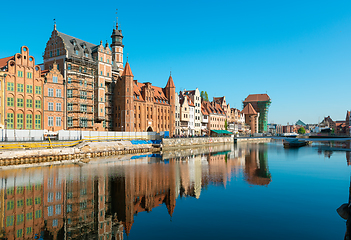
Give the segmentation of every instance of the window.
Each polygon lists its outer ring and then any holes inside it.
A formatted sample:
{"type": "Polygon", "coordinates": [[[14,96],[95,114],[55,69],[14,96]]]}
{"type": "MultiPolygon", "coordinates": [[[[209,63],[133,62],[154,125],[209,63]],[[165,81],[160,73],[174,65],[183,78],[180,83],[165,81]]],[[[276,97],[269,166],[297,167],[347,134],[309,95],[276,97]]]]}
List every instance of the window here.
{"type": "Polygon", "coordinates": [[[72,127],[73,125],[73,117],[68,117],[67,120],[68,127],[72,127]]]}
{"type": "Polygon", "coordinates": [[[101,70],[100,75],[103,75],[103,72],[101,70]]]}
{"type": "Polygon", "coordinates": [[[53,111],[54,109],[54,103],[52,102],[48,102],[48,109],[49,111],[53,111]]]}
{"type": "Polygon", "coordinates": [[[87,68],[84,68],[84,73],[88,72],[87,71],[87,68]]]}
{"type": "Polygon", "coordinates": [[[32,129],[32,115],[31,114],[27,114],[26,117],[26,129],[32,129]]]}
{"type": "Polygon", "coordinates": [[[52,116],[48,116],[48,126],[54,126],[54,118],[52,116]]]}
{"type": "Polygon", "coordinates": [[[29,93],[33,93],[33,86],[31,85],[26,85],[26,92],[29,93]]]}
{"type": "Polygon", "coordinates": [[[7,210],[11,210],[14,209],[14,202],[15,201],[11,200],[7,202],[7,210]]]}
{"type": "Polygon", "coordinates": [[[80,127],[87,127],[88,124],[86,123],[88,123],[87,118],[79,118],[79,123],[80,127]]]}
{"type": "Polygon", "coordinates": [[[50,52],[50,56],[51,58],[53,54],[51,50],[50,52]]]}
{"type": "Polygon", "coordinates": [[[80,99],[87,99],[87,92],[83,91],[80,91],[80,99]]]}
{"type": "Polygon", "coordinates": [[[56,89],[56,97],[61,97],[62,96],[61,92],[62,93],[61,89],[56,89]]]}
{"type": "Polygon", "coordinates": [[[31,99],[27,99],[26,102],[26,107],[28,108],[32,108],[33,106],[33,100],[31,99]]]}
{"type": "Polygon", "coordinates": [[[48,95],[49,97],[53,97],[54,95],[54,89],[52,88],[48,88],[48,95]]]}
{"type": "Polygon", "coordinates": [[[72,212],[72,206],[73,205],[69,204],[67,206],[67,213],[72,212]]]}
{"type": "Polygon", "coordinates": [[[7,227],[12,226],[13,226],[14,220],[14,216],[7,216],[6,221],[6,225],[7,227]]]}
{"type": "Polygon", "coordinates": [[[7,113],[7,128],[13,129],[14,127],[14,114],[12,113],[7,113]]]}
{"type": "Polygon", "coordinates": [[[17,107],[23,107],[24,105],[24,99],[20,98],[18,98],[17,101],[17,107]]]}
{"type": "Polygon", "coordinates": [[[80,111],[82,112],[86,112],[87,110],[87,105],[85,104],[81,104],[80,107],[80,111]]]}
{"type": "Polygon", "coordinates": [[[27,227],[26,230],[26,234],[29,235],[32,233],[32,227],[27,227]]]}
{"type": "Polygon", "coordinates": [[[33,213],[31,212],[26,214],[26,219],[28,220],[32,220],[33,218],[33,213]]]}
{"type": "Polygon", "coordinates": [[[68,103],[67,107],[67,111],[72,111],[73,109],[73,103],[68,103]]]}
{"type": "Polygon", "coordinates": [[[56,111],[62,111],[61,104],[62,103],[56,103],[56,111]]]}
{"type": "Polygon", "coordinates": [[[61,205],[56,205],[55,208],[55,213],[57,214],[61,214],[61,205]]]}
{"type": "Polygon", "coordinates": [[[61,193],[62,192],[56,192],[56,200],[61,200],[61,195],[62,197],[61,193]]]}
{"type": "Polygon", "coordinates": [[[35,86],[35,94],[41,94],[41,86],[35,86]]]}
{"type": "Polygon", "coordinates": [[[8,82],[7,85],[7,91],[14,91],[14,83],[10,82],[8,82]]]}
{"type": "Polygon", "coordinates": [[[73,197],[73,192],[68,192],[67,194],[67,198],[70,199],[74,198],[73,197]]]}
{"type": "Polygon", "coordinates": [[[71,83],[71,79],[72,78],[68,77],[68,81],[67,81],[69,85],[71,83]]]}
{"type": "Polygon", "coordinates": [[[56,126],[61,126],[61,117],[56,117],[56,126]]]}
{"type": "Polygon", "coordinates": [[[41,197],[35,197],[34,199],[34,203],[37,204],[41,204],[41,197]]]}
{"type": "Polygon", "coordinates": [[[89,54],[87,53],[85,53],[85,57],[87,57],[88,59],[89,54]]]}
{"type": "Polygon", "coordinates": [[[17,208],[22,207],[23,207],[24,203],[23,199],[19,199],[21,200],[17,200],[17,208]]]}
{"type": "Polygon", "coordinates": [[[23,114],[17,114],[17,128],[22,129],[23,127],[23,114]]]}
{"type": "Polygon", "coordinates": [[[19,77],[23,77],[23,71],[17,71],[17,76],[19,77]]]}
{"type": "Polygon", "coordinates": [[[67,92],[67,98],[72,98],[72,89],[68,89],[67,92]]]}
{"type": "Polygon", "coordinates": [[[24,85],[22,84],[17,84],[17,92],[24,92],[24,85]]]}
{"type": "Polygon", "coordinates": [[[58,77],[57,76],[53,76],[53,83],[58,83],[58,77]]]}
{"type": "Polygon", "coordinates": [[[18,229],[16,232],[16,234],[17,238],[21,238],[23,235],[23,229],[18,229]]]}
{"type": "Polygon", "coordinates": [[[75,54],[78,55],[79,53],[79,51],[77,50],[75,50],[75,54]]]}
{"type": "Polygon", "coordinates": [[[32,79],[32,73],[31,72],[27,72],[27,77],[28,79],[32,79]]]}
{"type": "Polygon", "coordinates": [[[80,65],[79,70],[79,72],[82,72],[82,67],[80,65]]]}
{"type": "Polygon", "coordinates": [[[36,210],[35,212],[35,216],[36,220],[37,218],[41,218],[42,214],[42,211],[40,210],[36,210]]]}
{"type": "Polygon", "coordinates": [[[35,129],[41,129],[41,115],[37,115],[36,113],[35,118],[35,129]]]}
{"type": "Polygon", "coordinates": [[[53,216],[53,206],[48,206],[50,207],[47,207],[48,212],[48,216],[53,216]]]}
{"type": "Polygon", "coordinates": [[[61,50],[57,49],[57,55],[56,53],[57,56],[60,55],[60,51],[61,50]]]}
{"type": "Polygon", "coordinates": [[[68,70],[71,70],[71,64],[68,64],[68,68],[67,66],[68,70]]]}
{"type": "Polygon", "coordinates": [[[57,227],[58,225],[58,220],[56,219],[54,219],[52,225],[53,227],[57,227]]]}
{"type": "Polygon", "coordinates": [[[33,199],[31,198],[27,198],[26,201],[26,205],[29,206],[33,204],[33,200],[32,202],[33,199]]]}
{"type": "Polygon", "coordinates": [[[35,100],[35,108],[40,109],[41,109],[41,100],[35,100]]]}

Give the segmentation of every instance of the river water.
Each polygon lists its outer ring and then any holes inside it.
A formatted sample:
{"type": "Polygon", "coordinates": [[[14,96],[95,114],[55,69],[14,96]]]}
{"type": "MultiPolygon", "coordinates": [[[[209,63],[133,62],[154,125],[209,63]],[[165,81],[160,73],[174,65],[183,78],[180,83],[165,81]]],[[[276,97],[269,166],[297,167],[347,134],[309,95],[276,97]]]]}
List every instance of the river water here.
{"type": "Polygon", "coordinates": [[[337,214],[336,209],[342,204],[348,202],[350,182],[349,154],[344,152],[321,151],[317,146],[310,146],[297,149],[284,149],[281,142],[272,143],[227,145],[171,152],[166,152],[162,155],[153,154],[147,155],[123,156],[95,159],[87,164],[69,164],[57,166],[10,169],[1,169],[0,202],[0,238],[13,239],[163,239],[285,239],[343,239],[346,230],[345,221],[337,214]]]}

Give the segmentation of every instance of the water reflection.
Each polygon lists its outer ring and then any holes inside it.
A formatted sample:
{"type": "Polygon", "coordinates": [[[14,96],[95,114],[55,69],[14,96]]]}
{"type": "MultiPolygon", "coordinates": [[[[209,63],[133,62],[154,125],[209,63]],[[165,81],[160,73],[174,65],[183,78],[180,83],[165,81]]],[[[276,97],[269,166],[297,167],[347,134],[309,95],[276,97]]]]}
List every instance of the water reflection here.
{"type": "Polygon", "coordinates": [[[128,236],[132,229],[135,215],[142,212],[149,212],[158,206],[165,205],[171,218],[175,210],[177,198],[191,197],[199,199],[202,191],[210,185],[224,187],[232,180],[243,176],[247,183],[257,185],[268,185],[271,181],[271,176],[268,169],[268,159],[266,145],[246,145],[236,148],[232,145],[225,145],[214,148],[195,149],[190,152],[185,151],[169,152],[162,155],[145,155],[133,156],[129,161],[117,161],[113,158],[104,158],[101,163],[93,162],[82,166],[74,164],[61,166],[23,169],[10,169],[2,171],[0,191],[1,206],[0,219],[0,238],[5,239],[104,239],[123,239],[124,233],[128,236]]]}

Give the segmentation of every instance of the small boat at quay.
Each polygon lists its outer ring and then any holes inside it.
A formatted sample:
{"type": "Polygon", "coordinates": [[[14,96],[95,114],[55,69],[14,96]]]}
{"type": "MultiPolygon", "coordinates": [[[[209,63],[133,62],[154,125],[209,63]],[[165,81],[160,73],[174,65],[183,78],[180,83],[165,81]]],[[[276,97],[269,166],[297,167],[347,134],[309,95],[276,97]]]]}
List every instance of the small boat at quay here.
{"type": "Polygon", "coordinates": [[[297,148],[305,146],[310,144],[310,142],[305,140],[297,139],[284,139],[283,144],[285,149],[286,148],[297,148]]]}

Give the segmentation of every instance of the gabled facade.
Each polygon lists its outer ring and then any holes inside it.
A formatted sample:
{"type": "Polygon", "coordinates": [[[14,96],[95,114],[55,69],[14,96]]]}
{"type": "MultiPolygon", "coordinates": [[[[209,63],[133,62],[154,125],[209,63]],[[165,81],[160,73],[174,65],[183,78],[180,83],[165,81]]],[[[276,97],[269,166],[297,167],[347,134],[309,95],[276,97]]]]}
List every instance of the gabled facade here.
{"type": "Polygon", "coordinates": [[[50,71],[45,69],[42,73],[44,79],[43,98],[44,116],[43,120],[44,124],[44,129],[51,131],[56,131],[65,129],[66,124],[64,116],[66,103],[64,79],[61,73],[57,68],[57,63],[56,65],[55,61],[50,71]]]}
{"type": "Polygon", "coordinates": [[[184,90],[182,93],[182,94],[187,96],[190,98],[194,105],[194,127],[193,127],[195,136],[196,135],[200,135],[201,133],[201,101],[200,92],[198,88],[194,89],[196,90],[184,90]]]}
{"type": "Polygon", "coordinates": [[[0,59],[0,68],[3,72],[3,77],[6,73],[3,84],[4,84],[4,91],[3,95],[5,99],[4,112],[4,122],[5,128],[12,129],[43,129],[43,87],[44,81],[41,75],[41,70],[39,66],[35,65],[35,61],[34,57],[30,56],[28,47],[22,45],[21,52],[16,54],[12,57],[0,59]]]}

